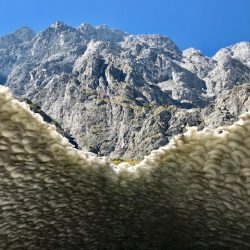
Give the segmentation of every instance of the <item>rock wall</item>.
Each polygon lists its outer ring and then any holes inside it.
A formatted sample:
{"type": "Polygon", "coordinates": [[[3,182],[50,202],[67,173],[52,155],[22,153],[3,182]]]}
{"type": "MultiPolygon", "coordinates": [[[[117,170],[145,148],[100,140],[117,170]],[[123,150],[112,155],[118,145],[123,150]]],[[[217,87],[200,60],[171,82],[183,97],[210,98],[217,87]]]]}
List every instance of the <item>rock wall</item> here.
{"type": "MultiPolygon", "coordinates": [[[[44,112],[60,124],[63,130],[69,132],[75,139],[80,148],[95,153],[99,156],[107,156],[113,159],[121,158],[125,160],[135,159],[140,160],[151,151],[167,144],[172,137],[182,132],[186,124],[200,126],[227,125],[238,117],[237,113],[233,113],[238,104],[229,103],[232,108],[227,110],[231,114],[222,121],[217,115],[220,111],[213,114],[209,113],[209,119],[201,114],[211,102],[218,109],[213,101],[226,92],[250,82],[250,42],[242,42],[220,50],[211,58],[203,55],[201,51],[193,48],[181,51],[175,43],[168,37],[157,35],[131,35],[115,29],[111,29],[106,26],[92,26],[88,24],[84,24],[77,28],[69,26],[61,22],[57,22],[37,34],[28,28],[23,28],[0,38],[0,85],[8,86],[15,96],[28,98],[34,103],[39,105],[44,112]]],[[[248,107],[246,103],[241,103],[240,110],[248,107]]]]}

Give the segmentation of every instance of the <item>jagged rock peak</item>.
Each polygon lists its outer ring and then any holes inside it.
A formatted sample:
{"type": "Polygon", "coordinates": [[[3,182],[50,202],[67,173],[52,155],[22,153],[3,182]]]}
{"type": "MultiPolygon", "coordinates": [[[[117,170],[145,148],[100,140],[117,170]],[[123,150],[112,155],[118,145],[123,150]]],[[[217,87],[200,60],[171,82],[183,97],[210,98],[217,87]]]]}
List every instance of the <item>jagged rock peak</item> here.
{"type": "Polygon", "coordinates": [[[60,21],[55,21],[57,22],[51,23],[53,24],[49,27],[57,29],[62,27],[66,25],[64,23],[60,21]]]}
{"type": "Polygon", "coordinates": [[[156,48],[162,51],[166,51],[170,52],[169,56],[173,56],[175,58],[181,59],[181,52],[179,48],[177,46],[169,37],[157,34],[140,34],[138,35],[127,35],[124,40],[121,46],[125,49],[129,49],[141,51],[142,48],[148,49],[152,49],[156,48]]]}
{"type": "Polygon", "coordinates": [[[30,41],[34,38],[36,34],[31,28],[24,26],[9,34],[0,37],[0,49],[4,49],[7,48],[24,43],[30,41]]]}
{"type": "Polygon", "coordinates": [[[182,52],[182,64],[181,62],[182,67],[183,67],[195,74],[200,78],[202,79],[207,76],[208,72],[214,68],[215,66],[215,62],[210,58],[204,55],[200,50],[193,48],[188,48],[182,52]]]}
{"type": "Polygon", "coordinates": [[[108,27],[107,25],[103,25],[93,26],[87,23],[82,23],[78,28],[78,30],[89,38],[91,39],[100,40],[110,41],[115,42],[119,42],[123,40],[123,39],[127,34],[118,29],[108,27]]]}
{"type": "Polygon", "coordinates": [[[23,26],[19,28],[13,33],[19,34],[17,33],[35,33],[30,27],[26,26],[23,26]]]}
{"type": "Polygon", "coordinates": [[[142,39],[144,41],[153,41],[154,43],[158,43],[160,45],[163,43],[167,42],[168,43],[174,45],[177,49],[177,46],[169,37],[158,34],[140,34],[136,35],[130,35],[129,37],[132,39],[142,39]]]}
{"type": "Polygon", "coordinates": [[[241,61],[249,66],[250,66],[250,42],[248,42],[244,41],[244,42],[237,43],[235,44],[219,50],[214,56],[213,59],[217,61],[220,61],[222,58],[231,57],[233,58],[241,61]]]}
{"type": "Polygon", "coordinates": [[[83,23],[79,25],[78,29],[83,31],[84,30],[88,29],[101,30],[105,30],[118,31],[125,34],[124,32],[123,32],[119,29],[115,28],[111,28],[105,24],[98,25],[94,26],[88,23],[83,23]]]}
{"type": "Polygon", "coordinates": [[[106,24],[103,24],[95,26],[96,29],[110,29],[106,24]]]}
{"type": "Polygon", "coordinates": [[[35,37],[36,33],[36,32],[31,29],[30,27],[25,26],[23,27],[22,27],[16,30],[14,33],[18,38],[25,42],[26,41],[31,40],[35,37]]]}
{"type": "Polygon", "coordinates": [[[95,29],[94,26],[88,23],[83,23],[79,25],[78,29],[81,30],[91,29],[95,29]]]}
{"type": "Polygon", "coordinates": [[[73,27],[68,25],[63,22],[59,21],[55,21],[55,22],[51,24],[50,28],[52,28],[56,30],[65,30],[69,29],[71,30],[75,29],[73,27]]]}
{"type": "Polygon", "coordinates": [[[34,35],[37,33],[31,29],[31,28],[27,26],[23,26],[17,29],[13,32],[3,36],[0,36],[0,39],[4,37],[7,37],[12,35],[19,36],[20,36],[24,34],[30,34],[34,35]]]}
{"type": "Polygon", "coordinates": [[[194,56],[199,56],[204,57],[204,55],[200,50],[193,48],[189,48],[183,51],[183,56],[187,58],[190,58],[194,56]]]}

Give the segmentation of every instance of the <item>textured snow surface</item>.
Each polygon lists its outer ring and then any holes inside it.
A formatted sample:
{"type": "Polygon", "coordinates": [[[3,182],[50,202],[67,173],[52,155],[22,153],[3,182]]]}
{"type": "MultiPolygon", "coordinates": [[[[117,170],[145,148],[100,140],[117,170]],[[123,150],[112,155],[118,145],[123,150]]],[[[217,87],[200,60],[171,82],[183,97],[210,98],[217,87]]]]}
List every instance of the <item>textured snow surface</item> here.
{"type": "Polygon", "coordinates": [[[56,249],[60,250],[83,249],[115,249],[134,250],[163,249],[250,249],[250,113],[245,113],[235,125],[214,131],[204,130],[198,133],[196,128],[190,128],[187,133],[176,137],[166,146],[154,151],[135,167],[125,164],[117,166],[84,152],[73,149],[69,143],[55,131],[55,127],[44,123],[39,115],[32,114],[27,105],[14,99],[7,88],[0,86],[0,249],[56,249]]]}

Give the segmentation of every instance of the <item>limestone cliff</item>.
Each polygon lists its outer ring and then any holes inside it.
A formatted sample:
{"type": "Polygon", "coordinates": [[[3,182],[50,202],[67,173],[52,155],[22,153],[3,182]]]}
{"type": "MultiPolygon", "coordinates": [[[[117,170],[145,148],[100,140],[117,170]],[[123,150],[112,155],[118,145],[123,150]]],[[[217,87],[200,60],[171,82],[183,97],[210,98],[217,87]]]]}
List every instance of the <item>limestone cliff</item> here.
{"type": "MultiPolygon", "coordinates": [[[[15,95],[29,98],[32,102],[41,106],[42,110],[58,122],[63,129],[73,135],[81,148],[95,153],[101,156],[107,156],[111,158],[140,159],[145,155],[165,144],[175,135],[184,131],[187,124],[202,127],[221,121],[220,117],[216,116],[218,112],[209,115],[213,121],[208,120],[203,114],[207,108],[217,104],[213,100],[234,88],[250,81],[250,42],[244,42],[222,49],[214,56],[210,58],[204,55],[199,50],[191,48],[182,52],[169,37],[158,35],[131,35],[118,30],[109,28],[105,25],[95,26],[84,24],[77,28],[72,27],[60,22],[56,22],[43,31],[36,34],[27,28],[23,28],[11,34],[0,38],[0,84],[10,87],[15,95]]],[[[237,108],[231,104],[232,110],[227,110],[233,115],[232,122],[237,118],[237,114],[233,111],[237,108]]],[[[246,104],[242,104],[241,110],[247,109],[246,104]]]]}

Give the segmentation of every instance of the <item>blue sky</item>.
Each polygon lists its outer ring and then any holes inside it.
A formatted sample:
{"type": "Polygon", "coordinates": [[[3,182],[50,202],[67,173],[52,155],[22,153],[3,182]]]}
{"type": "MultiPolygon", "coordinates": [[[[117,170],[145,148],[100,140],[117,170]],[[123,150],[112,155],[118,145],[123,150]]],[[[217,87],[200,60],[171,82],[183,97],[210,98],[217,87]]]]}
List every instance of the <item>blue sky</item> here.
{"type": "Polygon", "coordinates": [[[0,0],[0,35],[9,33],[22,26],[28,26],[32,28],[36,31],[41,31],[57,20],[59,20],[76,27],[81,23],[85,22],[95,25],[102,24],[106,24],[111,27],[118,28],[126,32],[134,34],[141,34],[156,33],[168,36],[175,42],[180,49],[191,47],[199,48],[204,54],[211,56],[220,48],[233,44],[240,41],[250,41],[250,0],[87,0],[0,0]]]}

